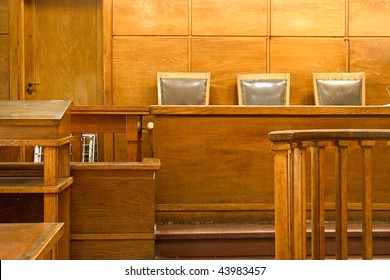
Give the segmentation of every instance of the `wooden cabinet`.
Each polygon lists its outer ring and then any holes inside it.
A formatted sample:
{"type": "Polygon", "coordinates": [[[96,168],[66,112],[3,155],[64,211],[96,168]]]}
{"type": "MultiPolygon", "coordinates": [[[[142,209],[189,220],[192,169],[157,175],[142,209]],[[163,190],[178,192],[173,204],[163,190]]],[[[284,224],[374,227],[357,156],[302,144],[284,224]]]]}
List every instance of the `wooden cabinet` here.
{"type": "MultiPolygon", "coordinates": [[[[43,222],[53,223],[60,222],[64,222],[64,233],[54,251],[55,257],[62,259],[69,259],[69,238],[70,226],[69,222],[70,212],[70,187],[74,179],[70,176],[70,156],[69,151],[71,142],[73,137],[69,136],[70,126],[70,117],[69,108],[71,105],[71,101],[0,101],[0,146],[6,146],[13,147],[42,146],[44,154],[43,165],[43,173],[39,176],[21,176],[11,172],[2,172],[0,179],[0,195],[13,194],[39,194],[43,195],[43,222]]],[[[13,205],[13,201],[8,201],[7,204],[1,204],[0,210],[9,205],[13,205]]],[[[17,215],[18,211],[14,213],[17,215]]]]}

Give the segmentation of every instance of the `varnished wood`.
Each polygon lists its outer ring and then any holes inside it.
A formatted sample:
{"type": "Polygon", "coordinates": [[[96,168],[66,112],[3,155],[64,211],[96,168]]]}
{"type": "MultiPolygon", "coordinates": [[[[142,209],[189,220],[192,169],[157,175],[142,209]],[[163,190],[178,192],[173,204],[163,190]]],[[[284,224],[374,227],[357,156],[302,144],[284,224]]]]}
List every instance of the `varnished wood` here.
{"type": "Polygon", "coordinates": [[[347,227],[348,222],[347,211],[347,154],[347,150],[348,146],[340,143],[336,144],[335,159],[335,166],[336,188],[335,192],[336,210],[336,259],[347,259],[348,257],[347,227]]]}
{"type": "MultiPolygon", "coordinates": [[[[186,213],[191,212],[193,220],[199,222],[253,221],[273,222],[272,212],[275,192],[273,188],[273,162],[268,132],[279,129],[325,129],[389,128],[390,122],[388,116],[390,108],[381,106],[349,107],[293,106],[268,107],[260,106],[210,106],[151,106],[151,114],[155,116],[154,141],[154,153],[164,164],[156,176],[156,213],[157,221],[163,223],[171,221],[185,223],[189,221],[186,213]],[[182,131],[180,139],[176,136],[178,130],[182,131]]],[[[378,221],[386,220],[390,202],[386,197],[387,190],[388,174],[385,170],[389,151],[385,146],[375,146],[373,153],[380,168],[373,171],[373,183],[375,187],[373,193],[373,218],[378,221]]],[[[354,150],[350,152],[351,159],[348,166],[349,180],[354,190],[349,195],[348,209],[351,210],[351,219],[359,219],[361,206],[360,202],[361,174],[360,165],[353,164],[360,156],[360,152],[354,150]]],[[[330,149],[324,149],[326,179],[324,183],[324,210],[325,220],[333,219],[335,205],[333,201],[335,181],[333,172],[334,156],[330,149]]],[[[308,200],[308,210],[312,208],[308,200]]]]}
{"type": "Polygon", "coordinates": [[[350,18],[349,23],[350,29],[349,34],[352,36],[390,36],[389,30],[385,28],[385,24],[387,23],[389,8],[386,2],[381,2],[358,0],[350,0],[349,3],[350,10],[349,11],[350,18]]]}
{"type": "Polygon", "coordinates": [[[85,0],[73,3],[69,1],[54,1],[40,0],[31,2],[34,6],[30,8],[35,12],[34,22],[25,22],[25,24],[34,26],[32,34],[28,34],[34,42],[25,46],[30,49],[25,49],[25,62],[26,74],[35,78],[32,82],[41,84],[34,87],[31,95],[26,94],[23,88],[23,93],[26,100],[50,100],[54,99],[71,100],[78,105],[90,105],[102,104],[103,100],[102,78],[102,48],[96,47],[102,43],[98,22],[98,11],[97,2],[85,0]],[[28,59],[33,52],[34,62],[28,59]],[[80,65],[79,61],[84,61],[80,65]]]}
{"type": "Polygon", "coordinates": [[[69,259],[69,205],[70,201],[69,190],[73,180],[70,176],[69,159],[69,145],[73,138],[69,136],[70,132],[70,116],[69,109],[72,103],[71,101],[0,101],[0,145],[11,146],[19,146],[23,147],[32,145],[43,146],[44,152],[44,158],[43,165],[38,165],[43,169],[40,177],[10,177],[13,172],[7,176],[7,171],[3,170],[4,174],[0,181],[2,194],[43,194],[43,222],[64,222],[64,233],[53,250],[53,254],[57,256],[61,259],[69,259]]]}
{"type": "Polygon", "coordinates": [[[6,0],[1,0],[0,3],[0,34],[7,34],[9,31],[9,21],[8,10],[9,12],[8,5],[8,1],[6,0]]]}
{"type": "Polygon", "coordinates": [[[23,14],[24,4],[23,0],[11,1],[8,0],[9,14],[9,57],[10,61],[9,74],[9,84],[10,88],[9,97],[10,100],[15,100],[19,99],[23,100],[24,81],[24,75],[25,71],[24,66],[24,60],[25,56],[24,49],[24,18],[23,14]]]}
{"type": "Polygon", "coordinates": [[[102,28],[103,36],[102,34],[103,48],[102,52],[103,54],[103,77],[104,105],[113,105],[113,70],[112,51],[113,43],[112,45],[113,13],[112,9],[113,5],[113,0],[102,0],[102,28]]]}
{"type": "Polygon", "coordinates": [[[275,248],[275,255],[276,259],[287,259],[291,258],[291,252],[283,250],[278,250],[278,248],[282,248],[286,246],[290,248],[291,244],[289,242],[292,228],[286,223],[282,223],[282,221],[289,220],[291,219],[291,203],[285,198],[289,196],[290,188],[288,184],[288,177],[291,175],[288,173],[289,159],[288,149],[290,149],[290,145],[282,143],[281,144],[273,146],[275,164],[274,165],[274,174],[278,174],[274,176],[274,182],[275,190],[274,188],[275,202],[275,244],[277,244],[275,248]]]}
{"type": "MultiPolygon", "coordinates": [[[[361,198],[363,215],[362,222],[362,259],[373,259],[373,241],[372,190],[372,149],[378,140],[387,142],[390,137],[390,129],[314,129],[306,130],[276,131],[269,133],[269,137],[275,147],[287,145],[287,153],[293,153],[293,160],[287,158],[281,161],[274,148],[274,155],[275,185],[275,190],[292,187],[292,191],[279,195],[275,194],[275,209],[289,201],[295,209],[292,213],[293,218],[286,216],[284,221],[275,220],[275,237],[279,236],[277,231],[287,227],[295,227],[296,218],[294,216],[299,215],[299,205],[306,206],[306,195],[300,192],[303,185],[302,181],[296,180],[295,175],[300,168],[305,168],[297,150],[305,142],[311,142],[312,194],[312,249],[313,259],[324,259],[325,240],[320,236],[324,233],[323,212],[325,201],[321,199],[322,195],[322,179],[325,167],[319,153],[318,141],[333,140],[335,156],[335,224],[335,235],[336,259],[348,259],[349,250],[348,245],[348,194],[352,193],[348,188],[348,153],[356,146],[360,146],[362,155],[362,194],[361,198]],[[288,176],[286,181],[284,174],[278,173],[277,170],[287,165],[287,172],[294,172],[292,178],[288,176]]],[[[277,257],[279,253],[286,258],[300,259],[301,255],[296,253],[296,246],[301,248],[302,244],[298,236],[306,238],[306,229],[302,232],[294,231],[293,235],[287,236],[290,240],[283,243],[276,243],[275,252],[277,257]]],[[[304,219],[299,222],[306,224],[304,219]]]]}
{"type": "Polygon", "coordinates": [[[19,223],[15,224],[11,223],[2,223],[0,226],[0,246],[3,250],[0,250],[0,259],[5,260],[30,260],[43,259],[49,252],[53,259],[56,259],[56,252],[51,252],[64,231],[64,223],[19,223]]]}
{"type": "Polygon", "coordinates": [[[286,3],[284,0],[272,0],[271,35],[274,36],[343,36],[346,34],[345,25],[345,5],[344,1],[336,0],[332,0],[325,3],[318,2],[314,3],[310,3],[306,1],[293,0],[286,3]]]}
{"type": "Polygon", "coordinates": [[[155,198],[155,174],[160,168],[160,161],[156,159],[146,159],[141,162],[128,162],[124,163],[114,162],[81,163],[76,161],[71,164],[71,173],[75,181],[72,186],[71,199],[71,259],[153,259],[154,253],[155,198]]]}
{"type": "Polygon", "coordinates": [[[248,0],[238,1],[231,1],[227,2],[223,0],[212,1],[204,0],[194,0],[192,3],[192,25],[193,35],[222,36],[267,36],[267,0],[255,1],[248,0]],[[231,24],[226,24],[228,22],[231,24]]]}
{"type": "Polygon", "coordinates": [[[113,33],[116,35],[136,35],[140,36],[147,35],[188,35],[188,27],[189,23],[188,19],[189,13],[189,2],[185,0],[169,0],[165,2],[149,2],[147,3],[141,0],[137,0],[129,2],[125,0],[115,0],[113,3],[113,33]]]}
{"type": "Polygon", "coordinates": [[[361,141],[362,156],[362,160],[364,164],[362,166],[362,172],[364,180],[362,191],[362,209],[363,213],[362,224],[362,228],[363,240],[362,244],[363,250],[363,259],[373,259],[373,247],[372,243],[373,237],[372,228],[373,230],[372,221],[372,167],[373,169],[372,160],[372,149],[375,144],[375,141],[361,141]]]}
{"type": "Polygon", "coordinates": [[[271,73],[291,73],[290,105],[314,105],[313,85],[312,78],[312,73],[317,72],[323,72],[323,69],[331,69],[332,72],[343,72],[348,71],[345,66],[348,59],[347,54],[345,50],[347,42],[342,38],[329,38],[319,37],[315,38],[305,37],[273,37],[270,41],[270,61],[271,59],[270,70],[271,73]],[[302,65],[296,61],[305,62],[305,68],[302,65]],[[291,46],[286,49],[286,45],[291,46]]]}
{"type": "MultiPolygon", "coordinates": [[[[119,105],[113,105],[111,106],[73,106],[71,110],[71,133],[79,136],[83,133],[102,133],[104,136],[104,155],[103,160],[108,162],[113,161],[117,154],[114,146],[112,133],[125,133],[126,161],[141,161],[142,141],[142,117],[149,115],[149,106],[119,105]]],[[[78,141],[73,144],[73,161],[81,161],[81,142],[78,141]]]]}
{"type": "Polygon", "coordinates": [[[311,245],[312,259],[325,259],[325,187],[325,177],[324,173],[325,165],[325,146],[317,141],[312,141],[311,144],[311,191],[311,206],[312,240],[311,245]]]}
{"type": "Polygon", "coordinates": [[[9,69],[9,51],[10,53],[9,46],[9,36],[7,35],[2,35],[0,32],[0,87],[0,99],[9,99],[10,94],[9,87],[9,79],[6,79],[10,76],[9,69]]]}
{"type": "Polygon", "coordinates": [[[293,168],[292,173],[292,177],[291,194],[294,198],[291,204],[292,210],[291,208],[292,221],[293,225],[292,232],[292,241],[293,239],[292,248],[292,254],[293,259],[306,259],[306,227],[305,223],[306,219],[306,184],[304,183],[306,179],[304,171],[305,170],[304,166],[305,160],[304,158],[302,145],[298,144],[294,144],[293,147],[292,157],[291,159],[293,168]]]}

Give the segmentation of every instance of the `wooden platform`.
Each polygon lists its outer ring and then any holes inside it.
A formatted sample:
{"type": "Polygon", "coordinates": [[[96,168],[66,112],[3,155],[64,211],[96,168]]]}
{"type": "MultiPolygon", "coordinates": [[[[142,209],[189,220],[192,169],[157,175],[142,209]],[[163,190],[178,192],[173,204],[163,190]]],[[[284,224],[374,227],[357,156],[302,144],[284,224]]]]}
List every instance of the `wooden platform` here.
{"type": "MultiPolygon", "coordinates": [[[[245,225],[221,225],[207,224],[195,225],[157,225],[156,230],[155,259],[275,259],[274,251],[275,247],[274,238],[274,225],[249,224],[245,225]]],[[[374,259],[386,259],[390,258],[390,224],[375,224],[373,233],[374,239],[374,259]]],[[[361,250],[361,226],[356,224],[351,224],[348,229],[349,243],[349,251],[351,259],[359,259],[361,250]]],[[[326,230],[326,254],[328,259],[334,259],[334,224],[328,224],[326,230]]],[[[310,232],[308,232],[308,258],[310,258],[310,232]]]]}

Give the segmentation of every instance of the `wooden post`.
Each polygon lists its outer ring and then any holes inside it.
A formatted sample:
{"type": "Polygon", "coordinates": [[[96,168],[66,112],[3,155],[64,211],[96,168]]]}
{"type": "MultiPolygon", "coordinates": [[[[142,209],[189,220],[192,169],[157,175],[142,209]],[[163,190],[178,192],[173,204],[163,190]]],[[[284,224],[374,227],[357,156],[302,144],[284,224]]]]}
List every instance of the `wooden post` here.
{"type": "Polygon", "coordinates": [[[291,193],[291,197],[292,209],[291,213],[292,215],[291,219],[293,223],[292,230],[292,259],[301,260],[306,259],[306,196],[304,171],[305,169],[304,162],[304,158],[302,150],[302,143],[293,143],[293,155],[292,168],[293,176],[292,181],[293,183],[291,193]]]}
{"type": "Polygon", "coordinates": [[[325,144],[322,144],[314,140],[311,144],[311,230],[311,250],[312,259],[318,260],[321,259],[325,259],[325,206],[325,198],[324,200],[325,192],[325,181],[324,168],[325,148],[325,144]]]}
{"type": "Polygon", "coordinates": [[[292,256],[291,251],[291,237],[290,220],[291,216],[290,207],[290,194],[291,188],[289,180],[289,154],[291,145],[288,143],[278,143],[273,145],[274,161],[274,177],[275,223],[275,258],[279,260],[284,260],[291,259],[292,256]]]}
{"type": "Polygon", "coordinates": [[[335,235],[336,243],[336,259],[341,259],[343,260],[348,259],[348,233],[347,200],[347,157],[349,142],[347,141],[336,141],[335,145],[336,151],[335,155],[336,189],[336,237],[335,235]]]}
{"type": "Polygon", "coordinates": [[[363,214],[362,229],[362,244],[363,249],[362,258],[366,260],[370,260],[373,259],[373,251],[372,220],[372,148],[375,144],[375,141],[361,141],[362,159],[363,162],[362,165],[363,186],[362,191],[362,210],[363,214]]]}

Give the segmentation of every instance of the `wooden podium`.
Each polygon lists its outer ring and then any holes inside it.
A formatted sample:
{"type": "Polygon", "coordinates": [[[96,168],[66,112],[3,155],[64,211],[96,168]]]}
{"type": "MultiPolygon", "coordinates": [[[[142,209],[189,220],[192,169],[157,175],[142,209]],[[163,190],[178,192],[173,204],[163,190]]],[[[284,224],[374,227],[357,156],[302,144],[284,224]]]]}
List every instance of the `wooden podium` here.
{"type": "MultiPolygon", "coordinates": [[[[0,194],[43,194],[43,222],[48,223],[64,222],[64,233],[53,252],[56,258],[61,259],[68,259],[70,250],[69,245],[70,223],[70,187],[74,179],[70,176],[70,144],[74,137],[70,136],[70,114],[69,109],[71,105],[71,101],[0,101],[0,146],[18,147],[35,146],[42,146],[44,155],[42,176],[22,176],[13,172],[9,172],[9,176],[3,173],[0,179],[0,194]]],[[[0,210],[6,205],[1,205],[0,210]]]]}

